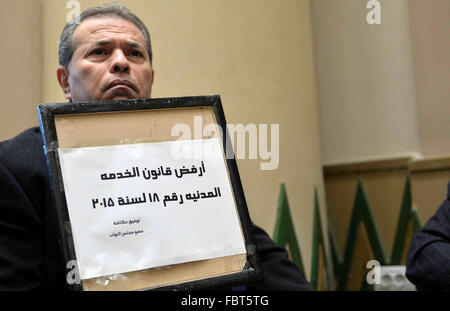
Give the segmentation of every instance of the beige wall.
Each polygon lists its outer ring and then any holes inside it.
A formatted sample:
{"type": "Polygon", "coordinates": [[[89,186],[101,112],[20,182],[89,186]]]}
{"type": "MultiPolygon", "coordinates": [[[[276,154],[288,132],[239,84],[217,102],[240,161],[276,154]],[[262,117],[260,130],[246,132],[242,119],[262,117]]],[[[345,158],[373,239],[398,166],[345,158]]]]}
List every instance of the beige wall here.
{"type": "MultiPolygon", "coordinates": [[[[302,253],[306,275],[310,274],[314,196],[314,187],[317,187],[322,215],[323,232],[327,232],[324,192],[321,164],[311,30],[309,1],[233,0],[154,0],[150,1],[121,1],[140,16],[148,26],[151,33],[154,56],[155,82],[152,97],[163,97],[217,94],[221,96],[228,123],[257,124],[280,124],[280,161],[278,169],[271,171],[260,171],[260,160],[238,160],[239,170],[252,219],[272,236],[275,222],[280,183],[285,181],[297,235],[302,253]]],[[[68,12],[63,1],[44,0],[43,23],[44,42],[43,99],[46,103],[65,101],[55,79],[55,69],[57,65],[57,43],[68,12]]],[[[80,1],[82,10],[105,1],[80,1]]]]}
{"type": "Polygon", "coordinates": [[[435,0],[429,1],[411,0],[410,4],[412,36],[415,72],[416,99],[418,110],[421,147],[424,157],[450,156],[450,100],[449,96],[450,70],[449,54],[450,50],[450,40],[448,40],[450,33],[450,0],[435,0]]]}
{"type": "Polygon", "coordinates": [[[40,85],[41,63],[42,56],[41,49],[41,13],[40,1],[30,0],[0,0],[0,40],[1,44],[0,59],[0,66],[1,70],[0,77],[0,141],[14,136],[28,127],[38,124],[36,108],[40,101],[41,89],[40,85]]]}
{"type": "Polygon", "coordinates": [[[324,165],[399,157],[407,155],[420,154],[414,84],[414,73],[409,13],[407,0],[381,1],[381,25],[371,25],[366,22],[367,11],[366,6],[367,1],[341,0],[332,1],[326,0],[314,0],[312,4],[312,10],[316,63],[322,153],[324,165]]]}
{"type": "Polygon", "coordinates": [[[381,25],[369,25],[366,21],[366,16],[369,11],[366,7],[367,1],[341,0],[316,0],[311,2],[315,50],[322,153],[324,165],[340,164],[412,156],[418,158],[450,156],[449,63],[448,59],[449,45],[449,0],[399,0],[393,1],[381,0],[381,25]]]}

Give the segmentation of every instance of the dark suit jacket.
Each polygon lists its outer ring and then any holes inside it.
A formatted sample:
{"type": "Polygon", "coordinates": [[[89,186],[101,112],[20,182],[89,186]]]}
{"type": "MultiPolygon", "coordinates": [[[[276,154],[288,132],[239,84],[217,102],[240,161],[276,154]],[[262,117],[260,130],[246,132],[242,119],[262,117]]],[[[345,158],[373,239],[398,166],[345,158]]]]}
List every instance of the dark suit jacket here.
{"type": "Polygon", "coordinates": [[[411,241],[407,256],[406,269],[406,275],[409,280],[416,285],[419,290],[450,290],[450,183],[449,181],[448,188],[447,198],[438,209],[434,216],[419,230],[415,233],[411,241]]]}
{"type": "MultiPolygon", "coordinates": [[[[40,129],[36,127],[27,130],[10,140],[0,143],[0,290],[18,290],[43,289],[62,290],[66,288],[65,283],[66,272],[60,249],[56,211],[51,207],[52,198],[50,190],[48,173],[43,151],[40,129]]],[[[262,261],[265,278],[263,281],[246,286],[248,290],[314,290],[306,280],[301,270],[292,262],[288,260],[287,253],[285,249],[275,244],[262,229],[254,226],[255,241],[262,261]]]]}

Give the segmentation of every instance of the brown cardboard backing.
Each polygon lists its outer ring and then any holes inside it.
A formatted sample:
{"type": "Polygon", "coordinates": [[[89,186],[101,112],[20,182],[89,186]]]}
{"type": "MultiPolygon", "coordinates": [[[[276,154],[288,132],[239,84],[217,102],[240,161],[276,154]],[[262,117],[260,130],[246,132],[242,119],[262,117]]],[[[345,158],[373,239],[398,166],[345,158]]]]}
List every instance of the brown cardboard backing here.
{"type": "MultiPolygon", "coordinates": [[[[203,133],[204,126],[214,124],[217,130],[217,124],[211,107],[196,107],[194,108],[181,108],[154,110],[131,111],[100,113],[60,115],[55,115],[55,125],[58,138],[59,148],[73,148],[169,141],[180,139],[191,139],[187,137],[182,138],[171,135],[172,127],[177,124],[184,124],[190,128],[193,139],[204,139],[220,137],[220,132],[216,130],[209,133],[203,133]],[[202,127],[195,128],[194,117],[201,117],[202,127]]],[[[83,290],[136,290],[153,288],[230,274],[242,271],[246,262],[246,253],[232,256],[198,261],[126,273],[112,277],[102,277],[82,281],[83,290]]],[[[225,156],[224,161],[226,166],[225,156]]]]}

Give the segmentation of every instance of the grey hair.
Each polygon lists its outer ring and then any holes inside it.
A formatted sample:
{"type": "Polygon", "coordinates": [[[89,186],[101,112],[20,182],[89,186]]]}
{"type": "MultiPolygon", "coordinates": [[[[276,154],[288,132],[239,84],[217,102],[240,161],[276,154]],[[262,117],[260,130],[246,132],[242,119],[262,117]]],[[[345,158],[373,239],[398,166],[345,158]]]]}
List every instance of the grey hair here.
{"type": "Polygon", "coordinates": [[[101,17],[117,17],[128,21],[134,24],[142,33],[146,42],[146,46],[150,61],[151,64],[153,56],[151,46],[150,35],[147,28],[143,22],[126,7],[118,3],[110,3],[104,5],[90,8],[84,11],[77,17],[65,25],[61,35],[59,47],[59,63],[67,69],[72,57],[75,49],[73,35],[78,26],[86,19],[94,16],[101,17]]]}

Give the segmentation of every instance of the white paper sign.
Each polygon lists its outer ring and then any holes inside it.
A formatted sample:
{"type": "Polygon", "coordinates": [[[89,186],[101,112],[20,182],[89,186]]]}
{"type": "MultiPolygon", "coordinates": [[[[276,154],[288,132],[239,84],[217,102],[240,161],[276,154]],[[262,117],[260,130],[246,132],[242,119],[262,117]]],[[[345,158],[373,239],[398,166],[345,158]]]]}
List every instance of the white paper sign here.
{"type": "Polygon", "coordinates": [[[181,141],[67,149],[59,149],[59,155],[65,192],[74,241],[76,255],[81,279],[86,279],[174,264],[246,253],[245,246],[230,184],[221,149],[219,139],[205,139],[200,146],[193,141],[181,141]],[[197,154],[202,154],[201,148],[206,148],[210,156],[204,158],[178,159],[172,155],[175,149],[190,150],[197,154]]]}

